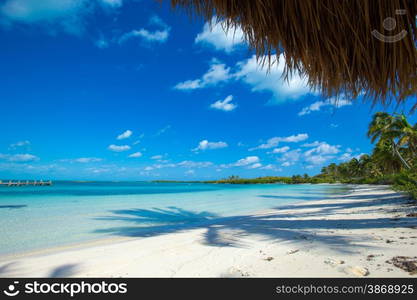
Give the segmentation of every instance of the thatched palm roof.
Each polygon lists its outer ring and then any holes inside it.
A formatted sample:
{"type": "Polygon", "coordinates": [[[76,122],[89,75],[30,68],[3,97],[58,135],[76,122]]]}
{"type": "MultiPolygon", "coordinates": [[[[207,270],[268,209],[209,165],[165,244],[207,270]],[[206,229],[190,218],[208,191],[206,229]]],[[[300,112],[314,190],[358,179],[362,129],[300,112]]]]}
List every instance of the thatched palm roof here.
{"type": "Polygon", "coordinates": [[[273,57],[283,53],[286,61],[286,75],[297,72],[308,77],[311,88],[318,88],[327,96],[344,93],[353,98],[362,93],[375,100],[386,103],[392,99],[401,102],[408,96],[417,94],[417,31],[416,26],[417,0],[205,0],[171,0],[173,7],[184,7],[191,13],[201,15],[209,22],[214,16],[219,21],[225,21],[226,27],[231,28],[238,26],[244,31],[247,42],[256,52],[259,57],[273,57]],[[402,37],[405,29],[406,36],[396,42],[389,41],[392,36],[402,37]],[[380,40],[383,35],[388,38],[386,42],[380,40]],[[373,31],[380,36],[373,35],[373,31]]]}

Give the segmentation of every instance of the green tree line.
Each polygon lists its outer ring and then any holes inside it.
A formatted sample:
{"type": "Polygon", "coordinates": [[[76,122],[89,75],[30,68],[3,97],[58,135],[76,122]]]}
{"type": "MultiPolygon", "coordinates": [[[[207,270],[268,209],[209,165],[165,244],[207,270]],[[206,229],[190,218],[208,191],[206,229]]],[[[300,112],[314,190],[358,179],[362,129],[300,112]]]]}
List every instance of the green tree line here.
{"type": "Polygon", "coordinates": [[[302,175],[295,175],[291,177],[277,177],[273,176],[248,179],[241,178],[234,176],[224,179],[212,181],[205,181],[209,183],[249,184],[276,183],[297,184],[302,183],[334,183],[338,182],[343,183],[366,184],[391,184],[397,189],[406,192],[415,199],[417,199],[417,123],[413,125],[409,122],[404,114],[390,114],[383,112],[377,112],[373,117],[368,129],[367,134],[374,146],[371,154],[365,154],[357,158],[353,158],[349,161],[338,164],[334,163],[322,168],[321,173],[315,176],[310,177],[306,174],[302,175]]]}

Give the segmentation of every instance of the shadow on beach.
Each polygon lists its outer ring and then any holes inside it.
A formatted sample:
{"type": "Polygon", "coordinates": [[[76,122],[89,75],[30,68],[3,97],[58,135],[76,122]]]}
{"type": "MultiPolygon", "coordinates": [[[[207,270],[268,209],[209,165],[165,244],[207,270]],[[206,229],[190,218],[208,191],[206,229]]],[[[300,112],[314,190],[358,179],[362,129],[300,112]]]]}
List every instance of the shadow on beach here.
{"type": "Polygon", "coordinates": [[[15,209],[24,208],[28,206],[26,205],[0,205],[0,209],[15,209]]]}
{"type": "Polygon", "coordinates": [[[176,207],[170,207],[166,209],[130,209],[110,211],[111,215],[98,218],[98,220],[109,220],[129,222],[132,226],[115,227],[97,230],[96,232],[128,237],[149,237],[156,236],[193,229],[206,229],[201,243],[211,246],[220,247],[246,247],[242,241],[245,236],[254,235],[258,236],[265,240],[277,242],[304,240],[317,242],[340,252],[352,252],[358,247],[363,247],[359,242],[369,240],[369,235],[363,237],[359,236],[354,239],[335,234],[328,235],[324,233],[337,229],[362,229],[403,227],[409,225],[415,225],[416,221],[405,217],[398,217],[394,219],[389,215],[382,218],[367,218],[349,219],[343,218],[345,209],[369,207],[365,211],[361,210],[358,214],[375,211],[382,205],[395,203],[402,204],[406,200],[396,194],[385,196],[378,194],[371,194],[362,196],[345,195],[337,198],[340,202],[336,203],[316,202],[312,204],[295,204],[277,207],[272,213],[257,215],[248,215],[224,217],[206,211],[196,212],[186,210],[176,207]],[[299,211],[285,214],[285,210],[299,210],[304,208],[308,211],[299,211]],[[336,219],[324,219],[330,215],[341,215],[336,219]],[[356,198],[366,200],[357,202],[356,198]]]}

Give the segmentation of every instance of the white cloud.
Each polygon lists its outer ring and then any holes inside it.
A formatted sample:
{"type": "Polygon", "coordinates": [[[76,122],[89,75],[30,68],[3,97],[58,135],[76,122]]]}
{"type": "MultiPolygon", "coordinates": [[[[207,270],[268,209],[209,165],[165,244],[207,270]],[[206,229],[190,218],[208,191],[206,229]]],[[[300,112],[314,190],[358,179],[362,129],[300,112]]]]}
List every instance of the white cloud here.
{"type": "Polygon", "coordinates": [[[238,62],[235,67],[236,71],[232,73],[231,68],[214,59],[209,70],[202,78],[189,80],[178,83],[174,88],[180,90],[191,90],[203,88],[227,82],[231,80],[240,81],[250,86],[253,92],[267,92],[272,93],[272,97],[268,104],[277,104],[282,103],[288,100],[295,100],[307,94],[317,94],[308,87],[307,80],[295,74],[286,81],[282,76],[285,67],[284,56],[280,56],[279,62],[273,64],[269,70],[266,66],[264,67],[259,63],[254,54],[251,58],[238,62]]]}
{"type": "Polygon", "coordinates": [[[150,171],[158,169],[169,168],[177,168],[179,167],[191,169],[200,168],[204,168],[208,167],[213,166],[212,162],[205,161],[201,162],[191,161],[180,161],[182,162],[174,163],[170,163],[154,164],[150,166],[145,167],[143,171],[150,171]]]}
{"type": "Polygon", "coordinates": [[[166,24],[162,19],[155,15],[149,19],[149,24],[153,26],[159,27],[161,29],[154,30],[152,31],[148,29],[143,28],[132,30],[121,35],[118,39],[118,44],[122,44],[130,40],[135,38],[139,38],[147,42],[152,43],[165,43],[168,39],[170,33],[171,27],[166,24]]]}
{"type": "Polygon", "coordinates": [[[260,168],[260,169],[265,170],[270,170],[277,171],[279,172],[283,170],[281,168],[277,168],[276,166],[272,164],[267,164],[269,165],[266,165],[260,168]]]}
{"type": "Polygon", "coordinates": [[[316,155],[307,155],[305,158],[306,161],[311,164],[316,165],[322,164],[331,159],[335,157],[334,156],[316,155]]]}
{"type": "Polygon", "coordinates": [[[154,160],[159,160],[163,158],[163,156],[161,155],[155,155],[150,158],[154,160]]]}
{"type": "Polygon", "coordinates": [[[286,152],[291,148],[287,146],[283,146],[285,147],[277,148],[273,149],[272,153],[276,154],[277,153],[284,153],[286,152]]]}
{"type": "Polygon", "coordinates": [[[313,165],[317,165],[322,164],[327,161],[334,158],[334,155],[339,153],[340,151],[340,146],[338,145],[331,145],[325,142],[320,142],[316,141],[316,142],[310,144],[306,144],[302,146],[309,147],[314,147],[311,149],[306,151],[304,154],[305,161],[313,165]]]}
{"type": "Polygon", "coordinates": [[[111,7],[121,7],[123,4],[123,0],[100,0],[102,4],[107,5],[111,7]]]}
{"type": "Polygon", "coordinates": [[[80,0],[45,0],[41,1],[37,0],[6,0],[1,7],[1,11],[4,16],[16,21],[31,23],[41,21],[50,21],[58,18],[69,17],[70,14],[76,12],[84,5],[86,1],[80,0]]]}
{"type": "Polygon", "coordinates": [[[211,162],[205,162],[187,161],[183,161],[176,164],[176,166],[177,166],[189,168],[203,168],[208,167],[213,165],[213,163],[211,162]]]}
{"type": "Polygon", "coordinates": [[[1,160],[5,160],[9,162],[26,162],[35,161],[39,160],[39,157],[36,156],[31,154],[16,154],[12,155],[6,154],[0,154],[0,158],[1,160]]]}
{"type": "Polygon", "coordinates": [[[299,162],[308,163],[308,168],[312,168],[324,163],[336,157],[336,154],[340,153],[340,145],[331,145],[325,142],[314,141],[316,142],[304,144],[301,146],[305,148],[311,148],[306,150],[298,149],[293,150],[284,152],[281,157],[278,158],[278,161],[281,162],[281,166],[286,167],[292,166],[299,162]]]}
{"type": "Polygon", "coordinates": [[[230,166],[234,166],[237,167],[241,166],[245,166],[257,163],[259,163],[260,160],[258,156],[248,156],[248,157],[241,159],[240,159],[235,163],[230,166]]]}
{"type": "Polygon", "coordinates": [[[340,146],[338,145],[331,145],[325,142],[319,142],[317,141],[311,144],[306,144],[302,146],[306,146],[309,145],[308,147],[312,145],[314,145],[313,148],[305,152],[305,153],[307,156],[315,153],[318,154],[328,155],[329,154],[336,154],[340,152],[340,146]]]}
{"type": "Polygon", "coordinates": [[[87,163],[94,162],[98,162],[102,161],[102,159],[93,157],[82,157],[84,158],[79,158],[72,160],[72,161],[80,163],[87,163]]]}
{"type": "MultiPolygon", "coordinates": [[[[101,49],[108,48],[110,45],[117,44],[121,45],[133,39],[140,39],[148,44],[157,43],[163,44],[168,40],[171,28],[161,19],[155,15],[149,19],[149,24],[154,27],[159,27],[159,29],[150,30],[145,28],[134,29],[125,33],[117,35],[112,38],[106,38],[102,35],[95,43],[96,46],[101,49]]],[[[109,0],[109,2],[114,2],[114,5],[107,5],[113,7],[117,7],[117,1],[113,0],[109,0]]],[[[135,69],[138,70],[144,66],[141,64],[135,69]]],[[[123,3],[120,1],[121,5],[123,3]]]]}
{"type": "Polygon", "coordinates": [[[232,95],[228,95],[224,100],[219,100],[214,103],[210,105],[211,108],[224,111],[231,111],[237,108],[237,105],[233,103],[229,103],[233,100],[233,96],[232,95]]]}
{"type": "Polygon", "coordinates": [[[248,169],[256,169],[262,167],[262,164],[260,163],[256,163],[254,164],[253,164],[249,166],[248,165],[248,169]]]}
{"type": "Polygon", "coordinates": [[[200,79],[190,80],[178,83],[174,88],[178,90],[191,90],[198,89],[210,86],[214,86],[222,82],[226,82],[232,78],[232,75],[229,67],[215,59],[213,59],[210,65],[209,69],[200,79]]]}
{"type": "Polygon", "coordinates": [[[58,161],[62,162],[77,163],[82,163],[82,164],[98,162],[103,161],[103,159],[94,157],[80,157],[82,158],[68,159],[62,159],[58,161]]]}
{"type": "Polygon", "coordinates": [[[247,157],[240,159],[237,161],[233,163],[225,164],[218,165],[218,167],[217,171],[220,171],[227,168],[240,167],[244,167],[247,169],[259,169],[257,168],[264,169],[272,169],[272,165],[268,166],[263,166],[260,162],[260,158],[257,156],[247,156],[247,157]]]}
{"type": "Polygon", "coordinates": [[[149,42],[155,42],[162,43],[166,42],[169,36],[169,29],[158,30],[152,31],[147,30],[147,29],[142,28],[138,30],[133,30],[122,35],[118,40],[119,44],[125,43],[127,41],[133,38],[141,38],[149,42]]]}
{"type": "Polygon", "coordinates": [[[252,151],[258,149],[267,149],[275,147],[281,142],[294,143],[295,143],[308,139],[308,134],[304,133],[302,134],[293,135],[286,137],[275,137],[268,139],[266,143],[260,145],[254,148],[249,149],[249,151],[252,151]]]}
{"type": "Polygon", "coordinates": [[[31,154],[17,154],[10,156],[9,161],[14,162],[22,162],[35,161],[40,159],[36,156],[31,154]]]}
{"type": "Polygon", "coordinates": [[[180,90],[192,90],[197,89],[202,87],[201,81],[200,79],[196,79],[194,80],[187,80],[183,82],[178,83],[174,88],[180,90]]]}
{"type": "Polygon", "coordinates": [[[358,159],[359,160],[361,156],[366,154],[367,153],[362,153],[355,155],[354,156],[351,152],[347,152],[345,153],[338,158],[338,160],[343,161],[348,161],[354,158],[358,159]]]}
{"type": "Polygon", "coordinates": [[[285,67],[285,63],[283,55],[280,56],[279,61],[274,63],[268,72],[267,67],[263,67],[259,64],[255,54],[252,57],[237,64],[238,70],[235,74],[236,78],[251,86],[251,90],[255,92],[262,92],[266,91],[272,93],[272,97],[269,103],[272,104],[278,104],[290,100],[295,100],[305,95],[312,93],[312,92],[308,86],[307,80],[295,74],[287,81],[282,76],[285,67]]]}
{"type": "Polygon", "coordinates": [[[86,22],[86,18],[93,15],[99,9],[105,9],[108,11],[119,8],[123,4],[122,0],[34,0],[4,0],[0,6],[0,18],[3,24],[24,24],[31,25],[35,24],[44,27],[49,33],[53,34],[59,31],[63,31],[67,33],[79,35],[83,33],[86,22]]]}
{"type": "Polygon", "coordinates": [[[316,141],[312,142],[314,143],[307,143],[302,145],[302,147],[316,147],[322,144],[322,142],[316,141]]]}
{"type": "Polygon", "coordinates": [[[110,172],[113,170],[110,168],[89,168],[86,170],[94,174],[101,174],[110,172]]]}
{"type": "Polygon", "coordinates": [[[121,140],[129,138],[134,133],[130,130],[127,130],[121,134],[117,136],[117,140],[121,140]]]}
{"type": "Polygon", "coordinates": [[[301,157],[301,151],[300,149],[296,149],[284,153],[280,159],[279,157],[279,161],[284,162],[280,165],[286,167],[287,167],[292,165],[299,161],[301,157]]]}
{"type": "Polygon", "coordinates": [[[155,136],[159,136],[164,134],[165,133],[170,129],[171,129],[171,125],[168,125],[158,131],[155,135],[155,136]]]}
{"type": "Polygon", "coordinates": [[[142,156],[142,153],[140,152],[136,152],[134,153],[129,155],[130,158],[138,158],[142,156]]]}
{"type": "Polygon", "coordinates": [[[298,114],[298,116],[302,116],[307,115],[313,112],[319,111],[324,107],[329,107],[340,108],[340,107],[352,105],[352,102],[348,100],[344,99],[331,98],[323,101],[317,101],[308,106],[303,108],[298,114]]]}
{"type": "Polygon", "coordinates": [[[217,142],[210,142],[207,140],[203,140],[201,141],[200,141],[198,146],[195,148],[191,150],[193,151],[208,150],[224,148],[228,147],[228,144],[224,142],[221,141],[217,142]]]}
{"type": "Polygon", "coordinates": [[[109,146],[108,149],[115,152],[123,152],[131,149],[131,147],[127,145],[115,145],[113,144],[109,146]]]}
{"type": "Polygon", "coordinates": [[[199,33],[195,39],[195,43],[207,44],[213,46],[217,50],[222,50],[226,52],[226,53],[230,53],[236,49],[241,45],[244,44],[244,34],[241,28],[230,28],[227,32],[225,29],[225,22],[216,22],[215,16],[212,20],[211,26],[209,22],[206,22],[201,33],[199,33]]]}
{"type": "Polygon", "coordinates": [[[29,146],[31,145],[31,142],[27,140],[23,140],[25,141],[20,141],[10,145],[9,148],[13,150],[20,147],[29,146]]]}

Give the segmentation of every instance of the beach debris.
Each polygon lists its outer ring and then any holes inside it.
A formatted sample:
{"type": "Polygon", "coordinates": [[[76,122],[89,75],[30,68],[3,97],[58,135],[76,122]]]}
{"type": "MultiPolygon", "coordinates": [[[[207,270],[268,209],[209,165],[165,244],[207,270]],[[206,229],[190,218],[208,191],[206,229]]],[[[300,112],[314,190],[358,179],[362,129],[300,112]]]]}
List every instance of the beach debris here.
{"type": "Polygon", "coordinates": [[[294,249],[296,250],[291,250],[287,252],[288,255],[293,254],[299,252],[299,249],[294,249]]]}
{"type": "Polygon", "coordinates": [[[374,258],[384,256],[384,254],[371,254],[367,256],[366,260],[369,261],[373,260],[374,258]]]}
{"type": "Polygon", "coordinates": [[[400,256],[396,256],[391,259],[386,261],[387,263],[392,264],[398,268],[399,268],[407,272],[411,275],[417,275],[417,256],[415,257],[400,256]]]}
{"type": "Polygon", "coordinates": [[[391,240],[387,239],[386,242],[387,243],[393,243],[394,241],[395,240],[391,240]]]}
{"type": "Polygon", "coordinates": [[[271,257],[268,257],[263,260],[270,261],[271,261],[275,258],[271,257]]]}
{"type": "Polygon", "coordinates": [[[332,266],[344,264],[346,262],[342,260],[333,259],[329,258],[325,260],[324,263],[332,266]]]}
{"type": "Polygon", "coordinates": [[[345,272],[349,274],[353,274],[353,275],[362,277],[364,276],[368,276],[370,273],[368,269],[364,267],[358,266],[350,266],[345,268],[345,272]]]}
{"type": "Polygon", "coordinates": [[[297,238],[295,239],[308,240],[308,236],[304,235],[300,235],[294,238],[297,238]]]}
{"type": "Polygon", "coordinates": [[[248,277],[251,275],[247,272],[242,270],[238,267],[231,267],[225,277],[248,277]]]}
{"type": "Polygon", "coordinates": [[[410,213],[405,216],[407,217],[417,217],[417,213],[410,213]]]}

